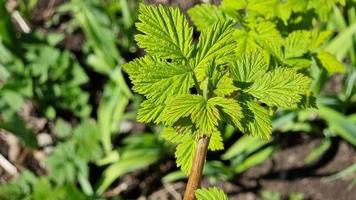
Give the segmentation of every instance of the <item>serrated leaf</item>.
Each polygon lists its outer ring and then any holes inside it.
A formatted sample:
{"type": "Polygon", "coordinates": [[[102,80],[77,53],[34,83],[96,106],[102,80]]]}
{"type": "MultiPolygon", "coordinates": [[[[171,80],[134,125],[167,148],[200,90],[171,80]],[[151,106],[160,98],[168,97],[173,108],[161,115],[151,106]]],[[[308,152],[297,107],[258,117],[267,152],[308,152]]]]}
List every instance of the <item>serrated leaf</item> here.
{"type": "Polygon", "coordinates": [[[206,74],[207,71],[214,61],[215,64],[223,64],[228,62],[232,60],[234,56],[234,52],[235,44],[232,34],[234,31],[232,23],[230,21],[224,22],[226,23],[220,22],[216,23],[215,25],[206,29],[201,33],[197,46],[197,50],[195,59],[193,60],[194,70],[198,79],[198,80],[202,80],[206,74]]]}
{"type": "Polygon", "coordinates": [[[164,105],[162,104],[156,104],[150,100],[145,100],[145,101],[141,103],[140,107],[137,114],[137,120],[140,122],[146,122],[146,123],[155,121],[163,110],[164,109],[164,105]]]}
{"type": "Polygon", "coordinates": [[[245,8],[247,4],[246,1],[227,0],[223,0],[221,3],[220,7],[222,10],[231,11],[229,12],[239,10],[245,8]]]}
{"type": "Polygon", "coordinates": [[[187,175],[190,173],[190,169],[191,169],[194,157],[195,152],[196,150],[197,144],[195,140],[190,138],[187,138],[181,142],[176,148],[175,156],[176,158],[177,166],[180,167],[183,172],[187,175]]]}
{"type": "Polygon", "coordinates": [[[274,9],[277,5],[278,0],[251,0],[247,1],[247,4],[245,8],[247,9],[249,17],[250,16],[257,16],[262,15],[260,16],[265,16],[268,18],[274,16],[274,9]]]}
{"type": "Polygon", "coordinates": [[[287,2],[280,2],[276,8],[275,15],[281,19],[284,23],[286,25],[288,24],[288,20],[290,19],[292,12],[293,9],[291,5],[287,2]]]}
{"type": "Polygon", "coordinates": [[[220,21],[224,21],[228,20],[228,18],[225,13],[221,11],[218,7],[218,6],[210,4],[200,4],[188,10],[188,13],[190,17],[194,24],[198,29],[200,31],[204,30],[207,27],[211,26],[220,21]]]}
{"type": "Polygon", "coordinates": [[[172,143],[177,144],[181,143],[181,142],[190,138],[194,139],[193,138],[193,135],[187,134],[177,133],[177,132],[174,128],[170,127],[165,127],[161,134],[162,134],[162,138],[163,138],[168,141],[172,143]]]}
{"type": "Polygon", "coordinates": [[[228,200],[228,198],[226,194],[221,190],[215,187],[210,187],[212,188],[204,188],[196,190],[195,195],[197,199],[198,200],[228,200]]]}
{"type": "Polygon", "coordinates": [[[292,59],[287,59],[283,60],[283,64],[287,65],[289,67],[294,69],[295,70],[303,69],[308,68],[310,67],[312,63],[310,59],[298,58],[290,58],[292,59]]]}
{"type": "Polygon", "coordinates": [[[215,131],[217,125],[220,118],[219,111],[212,102],[205,100],[203,96],[197,95],[182,95],[171,99],[167,104],[160,117],[158,121],[162,122],[166,125],[170,126],[177,122],[180,118],[189,116],[194,124],[199,128],[199,132],[203,134],[209,134],[215,131]]]}
{"type": "Polygon", "coordinates": [[[144,48],[149,54],[164,58],[176,58],[178,59],[189,58],[192,51],[192,39],[193,29],[189,25],[185,17],[179,8],[165,7],[161,5],[155,6],[141,4],[139,10],[140,14],[139,17],[139,21],[136,25],[137,29],[144,34],[136,35],[136,39],[140,47],[144,48]]]}
{"type": "Polygon", "coordinates": [[[231,74],[235,81],[242,82],[252,82],[258,78],[265,74],[268,69],[269,65],[268,55],[265,54],[259,51],[251,51],[250,53],[246,54],[239,59],[235,62],[233,64],[231,67],[231,74]]]}
{"type": "Polygon", "coordinates": [[[234,37],[237,43],[236,52],[238,56],[242,56],[254,51],[261,49],[268,51],[270,51],[275,48],[282,46],[283,40],[279,32],[273,23],[268,21],[251,21],[247,24],[249,29],[248,31],[241,29],[237,29],[234,34],[234,37]]]}
{"type": "Polygon", "coordinates": [[[284,57],[287,58],[293,58],[302,56],[306,53],[307,53],[309,49],[312,42],[312,40],[310,32],[306,31],[301,31],[297,30],[299,31],[295,31],[289,34],[285,41],[284,48],[284,57]]]}
{"type": "Polygon", "coordinates": [[[253,17],[264,16],[268,18],[270,18],[274,16],[276,11],[272,8],[276,8],[277,6],[278,1],[276,0],[251,0],[245,1],[227,0],[223,0],[221,4],[221,8],[226,11],[231,13],[234,12],[244,10],[245,15],[249,17],[253,17]]]}
{"type": "Polygon", "coordinates": [[[240,104],[236,100],[229,98],[218,97],[214,97],[208,100],[210,102],[216,106],[218,107],[218,108],[222,113],[225,119],[233,125],[237,127],[241,128],[241,119],[243,115],[242,111],[240,104]]]}
{"type": "Polygon", "coordinates": [[[335,56],[327,52],[320,52],[317,54],[317,58],[320,62],[323,68],[324,67],[328,72],[328,73],[332,74],[337,73],[344,73],[346,69],[345,68],[343,64],[337,60],[335,56]]]}
{"type": "Polygon", "coordinates": [[[192,75],[191,71],[187,69],[184,65],[177,63],[170,63],[166,61],[158,59],[148,56],[136,59],[127,64],[123,65],[125,70],[127,71],[134,85],[133,89],[137,92],[144,95],[149,99],[159,104],[165,101],[166,99],[177,95],[189,93],[189,89],[193,84],[192,75]]]}
{"type": "Polygon", "coordinates": [[[193,112],[196,113],[205,103],[205,101],[203,97],[199,95],[192,95],[189,94],[185,95],[181,95],[171,99],[167,104],[161,115],[158,120],[159,121],[164,122],[164,124],[168,125],[172,125],[180,119],[184,117],[186,117],[190,116],[193,112]]]}
{"type": "Polygon", "coordinates": [[[220,120],[220,116],[219,111],[215,106],[209,99],[205,104],[200,104],[200,108],[191,113],[193,114],[191,116],[193,122],[196,123],[199,130],[202,134],[209,135],[216,130],[216,126],[218,125],[218,121],[220,120]]]}
{"type": "Polygon", "coordinates": [[[259,79],[258,79],[245,91],[247,92],[260,100],[264,103],[270,106],[277,106],[287,108],[295,107],[300,100],[302,99],[302,95],[306,94],[309,88],[311,80],[307,77],[303,75],[296,72],[295,70],[286,68],[278,68],[273,71],[271,71],[265,74],[259,79]]]}
{"type": "Polygon", "coordinates": [[[224,148],[223,139],[220,132],[216,131],[217,132],[213,132],[211,135],[209,144],[208,149],[212,151],[223,150],[224,148]]]}
{"type": "Polygon", "coordinates": [[[232,94],[234,92],[239,90],[239,88],[235,87],[233,83],[233,79],[228,75],[230,74],[225,74],[218,82],[214,91],[214,95],[215,94],[222,97],[232,94]]]}
{"type": "Polygon", "coordinates": [[[272,131],[272,123],[270,113],[269,115],[268,110],[261,106],[257,103],[252,101],[248,101],[244,104],[242,104],[243,108],[242,112],[244,113],[244,117],[242,120],[243,129],[243,133],[265,139],[269,139],[271,137],[272,131]]]}
{"type": "Polygon", "coordinates": [[[309,49],[313,51],[314,50],[318,48],[331,36],[332,32],[333,31],[327,30],[328,31],[323,31],[313,30],[315,31],[311,31],[310,33],[312,40],[311,44],[309,48],[309,49]]]}

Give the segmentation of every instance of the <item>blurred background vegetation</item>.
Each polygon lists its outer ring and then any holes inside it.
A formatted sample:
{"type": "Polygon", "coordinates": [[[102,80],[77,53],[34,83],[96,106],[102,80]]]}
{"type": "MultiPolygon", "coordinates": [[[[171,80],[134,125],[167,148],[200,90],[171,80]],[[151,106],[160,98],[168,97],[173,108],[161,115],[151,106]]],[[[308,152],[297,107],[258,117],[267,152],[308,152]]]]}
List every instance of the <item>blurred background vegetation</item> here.
{"type": "MultiPolygon", "coordinates": [[[[160,139],[161,127],[143,125],[135,121],[137,108],[143,98],[131,92],[131,85],[121,68],[122,64],[144,54],[136,45],[134,40],[138,1],[134,0],[0,0],[0,200],[8,200],[117,199],[178,199],[184,189],[185,177],[175,165],[173,146],[160,139]]],[[[217,185],[223,188],[232,199],[294,200],[309,199],[354,199],[356,195],[356,156],[355,152],[356,136],[356,0],[339,1],[325,0],[329,7],[313,20],[311,26],[331,31],[332,35],[322,49],[335,55],[346,69],[344,73],[336,73],[312,65],[309,72],[313,78],[312,91],[317,97],[316,102],[318,109],[293,110],[279,110],[273,119],[274,140],[266,141],[242,135],[228,125],[222,127],[226,150],[210,154],[204,172],[205,178],[202,185],[217,185]]],[[[186,10],[193,5],[209,1],[151,1],[146,2],[179,6],[186,10]]]]}

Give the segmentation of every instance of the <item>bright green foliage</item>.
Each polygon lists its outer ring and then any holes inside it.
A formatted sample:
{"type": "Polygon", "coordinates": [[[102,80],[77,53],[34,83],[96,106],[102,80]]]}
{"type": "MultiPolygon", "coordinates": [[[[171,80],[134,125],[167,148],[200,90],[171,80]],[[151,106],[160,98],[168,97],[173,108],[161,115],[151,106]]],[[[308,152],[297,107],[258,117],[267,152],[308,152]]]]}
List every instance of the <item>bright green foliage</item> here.
{"type": "MultiPolygon", "coordinates": [[[[162,6],[151,6],[141,4],[140,9],[139,21],[136,25],[141,33],[136,38],[140,46],[145,49],[148,55],[125,64],[124,68],[129,75],[135,91],[145,96],[146,100],[142,103],[137,115],[139,122],[152,122],[165,125],[164,138],[178,145],[175,153],[177,164],[187,175],[190,171],[197,143],[197,139],[204,135],[210,137],[209,150],[219,150],[224,149],[219,127],[223,123],[229,123],[244,133],[266,139],[270,138],[272,129],[271,120],[272,109],[280,107],[287,108],[296,108],[303,96],[307,94],[310,83],[310,79],[290,67],[276,65],[275,60],[270,61],[270,53],[276,49],[283,50],[284,40],[272,22],[266,21],[250,22],[249,24],[253,29],[238,33],[234,26],[234,19],[227,20],[228,13],[221,14],[225,12],[212,5],[203,5],[197,8],[197,13],[190,11],[193,21],[198,19],[197,26],[201,33],[196,43],[192,39],[192,28],[188,26],[187,20],[178,8],[166,8],[162,6]],[[207,25],[199,18],[206,10],[211,10],[214,14],[208,17],[207,25]],[[271,51],[262,48],[267,45],[271,51]],[[246,36],[241,38],[238,34],[246,36]]],[[[294,47],[294,40],[287,39],[287,45],[294,47]]],[[[292,51],[287,54],[295,56],[292,51]]],[[[300,52],[296,55],[302,56],[300,52]]]]}
{"type": "Polygon", "coordinates": [[[199,30],[203,30],[215,23],[223,21],[233,21],[235,25],[235,29],[233,36],[236,42],[235,50],[238,57],[242,57],[247,54],[257,51],[262,52],[268,56],[275,64],[296,69],[301,69],[310,67],[313,60],[320,60],[317,64],[331,74],[338,72],[344,72],[344,66],[331,54],[327,54],[322,51],[321,47],[330,36],[330,31],[320,32],[312,23],[314,18],[326,20],[335,4],[345,4],[345,0],[325,0],[321,1],[315,0],[310,1],[308,0],[288,0],[284,1],[272,0],[249,0],[243,1],[227,0],[223,0],[219,6],[216,5],[204,4],[193,7],[188,12],[193,22],[199,30]]]}
{"type": "Polygon", "coordinates": [[[287,108],[290,108],[296,105],[301,99],[304,92],[308,90],[310,84],[310,80],[309,78],[297,73],[295,70],[284,68],[277,68],[276,70],[266,73],[254,82],[254,84],[246,91],[255,97],[259,99],[266,104],[270,106],[275,106],[287,108]]]}
{"type": "Polygon", "coordinates": [[[220,65],[227,63],[229,61],[233,60],[234,56],[233,50],[235,46],[234,41],[232,35],[233,31],[233,27],[229,20],[225,23],[220,22],[206,28],[200,35],[198,43],[196,47],[196,54],[193,60],[193,67],[198,80],[202,81],[205,76],[210,76],[206,73],[211,73],[212,67],[213,67],[212,63],[220,65]]]}
{"type": "Polygon", "coordinates": [[[153,101],[158,104],[163,102],[169,97],[175,95],[184,94],[188,93],[189,89],[193,84],[192,75],[190,70],[180,63],[170,63],[164,60],[148,56],[145,57],[136,59],[129,64],[125,68],[130,75],[130,79],[131,78],[134,85],[133,89],[137,92],[146,96],[153,101]]]}
{"type": "Polygon", "coordinates": [[[243,1],[229,0],[224,0],[221,7],[226,11],[230,13],[244,10],[247,14],[248,17],[264,17],[268,19],[273,19],[277,18],[282,20],[285,24],[288,20],[292,20],[292,13],[298,14],[308,12],[315,12],[317,16],[323,20],[327,20],[327,18],[334,5],[338,3],[344,5],[346,0],[287,0],[283,1],[275,0],[247,0],[243,1]]]}
{"type": "Polygon", "coordinates": [[[282,37],[276,28],[275,24],[271,22],[262,20],[249,20],[246,24],[246,29],[237,29],[234,33],[234,37],[237,43],[236,51],[238,55],[242,55],[247,54],[251,51],[255,50],[268,49],[272,49],[276,46],[280,47],[283,41],[282,37]]]}
{"type": "Polygon", "coordinates": [[[317,58],[320,62],[326,69],[327,71],[331,73],[335,73],[339,72],[344,73],[345,71],[345,69],[343,65],[331,54],[327,52],[320,52],[317,54],[317,58]]]}
{"type": "Polygon", "coordinates": [[[262,54],[261,52],[256,51],[253,53],[244,55],[241,59],[237,59],[234,63],[234,65],[231,69],[231,73],[233,78],[237,81],[242,82],[246,82],[248,83],[253,82],[264,74],[265,74],[268,69],[269,65],[269,61],[267,55],[262,54]]]}
{"type": "Polygon", "coordinates": [[[210,187],[212,188],[206,188],[198,189],[195,194],[197,200],[228,200],[228,198],[226,194],[221,190],[215,187],[210,187]]]}
{"type": "Polygon", "coordinates": [[[183,14],[182,14],[178,8],[166,8],[161,5],[157,8],[149,6],[141,6],[139,10],[140,13],[139,18],[140,22],[136,25],[138,30],[143,33],[136,36],[139,46],[146,49],[147,52],[161,58],[176,58],[178,59],[189,58],[192,50],[192,39],[193,29],[189,25],[183,14]]]}
{"type": "Polygon", "coordinates": [[[244,132],[250,135],[258,137],[259,136],[263,138],[269,138],[271,134],[272,130],[272,126],[271,117],[267,109],[261,106],[257,103],[252,101],[248,101],[243,105],[244,107],[243,112],[245,115],[245,117],[242,122],[243,124],[243,128],[244,132]]]}
{"type": "Polygon", "coordinates": [[[196,24],[197,28],[199,31],[203,31],[207,25],[210,26],[214,25],[217,21],[222,21],[227,20],[227,18],[226,14],[219,9],[217,7],[210,4],[200,4],[195,7],[193,11],[193,8],[188,11],[191,18],[196,24]],[[206,14],[209,13],[209,15],[206,14]]]}

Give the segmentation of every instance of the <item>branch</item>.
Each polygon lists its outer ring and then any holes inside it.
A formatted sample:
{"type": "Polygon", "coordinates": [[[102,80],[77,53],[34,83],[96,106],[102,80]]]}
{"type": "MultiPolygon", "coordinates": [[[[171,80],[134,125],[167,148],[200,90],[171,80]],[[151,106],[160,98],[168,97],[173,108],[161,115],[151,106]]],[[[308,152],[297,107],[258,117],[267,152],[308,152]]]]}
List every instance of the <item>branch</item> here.
{"type": "Polygon", "coordinates": [[[195,191],[199,188],[202,176],[203,169],[207,152],[209,143],[210,137],[204,136],[198,140],[198,144],[197,148],[193,162],[192,168],[190,173],[189,178],[185,192],[184,196],[184,200],[195,200],[195,191]]]}

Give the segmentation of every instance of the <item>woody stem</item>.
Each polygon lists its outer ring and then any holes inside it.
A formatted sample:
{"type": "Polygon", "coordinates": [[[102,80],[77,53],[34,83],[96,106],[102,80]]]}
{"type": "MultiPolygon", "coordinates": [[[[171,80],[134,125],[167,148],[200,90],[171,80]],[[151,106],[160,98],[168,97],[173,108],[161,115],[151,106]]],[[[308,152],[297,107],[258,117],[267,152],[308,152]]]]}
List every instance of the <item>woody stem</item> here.
{"type": "Polygon", "coordinates": [[[195,200],[195,192],[200,186],[200,181],[201,183],[203,169],[205,162],[207,152],[210,139],[210,137],[206,136],[202,136],[204,137],[199,138],[198,142],[197,147],[193,161],[192,167],[190,172],[189,177],[184,196],[184,200],[195,200]]]}

